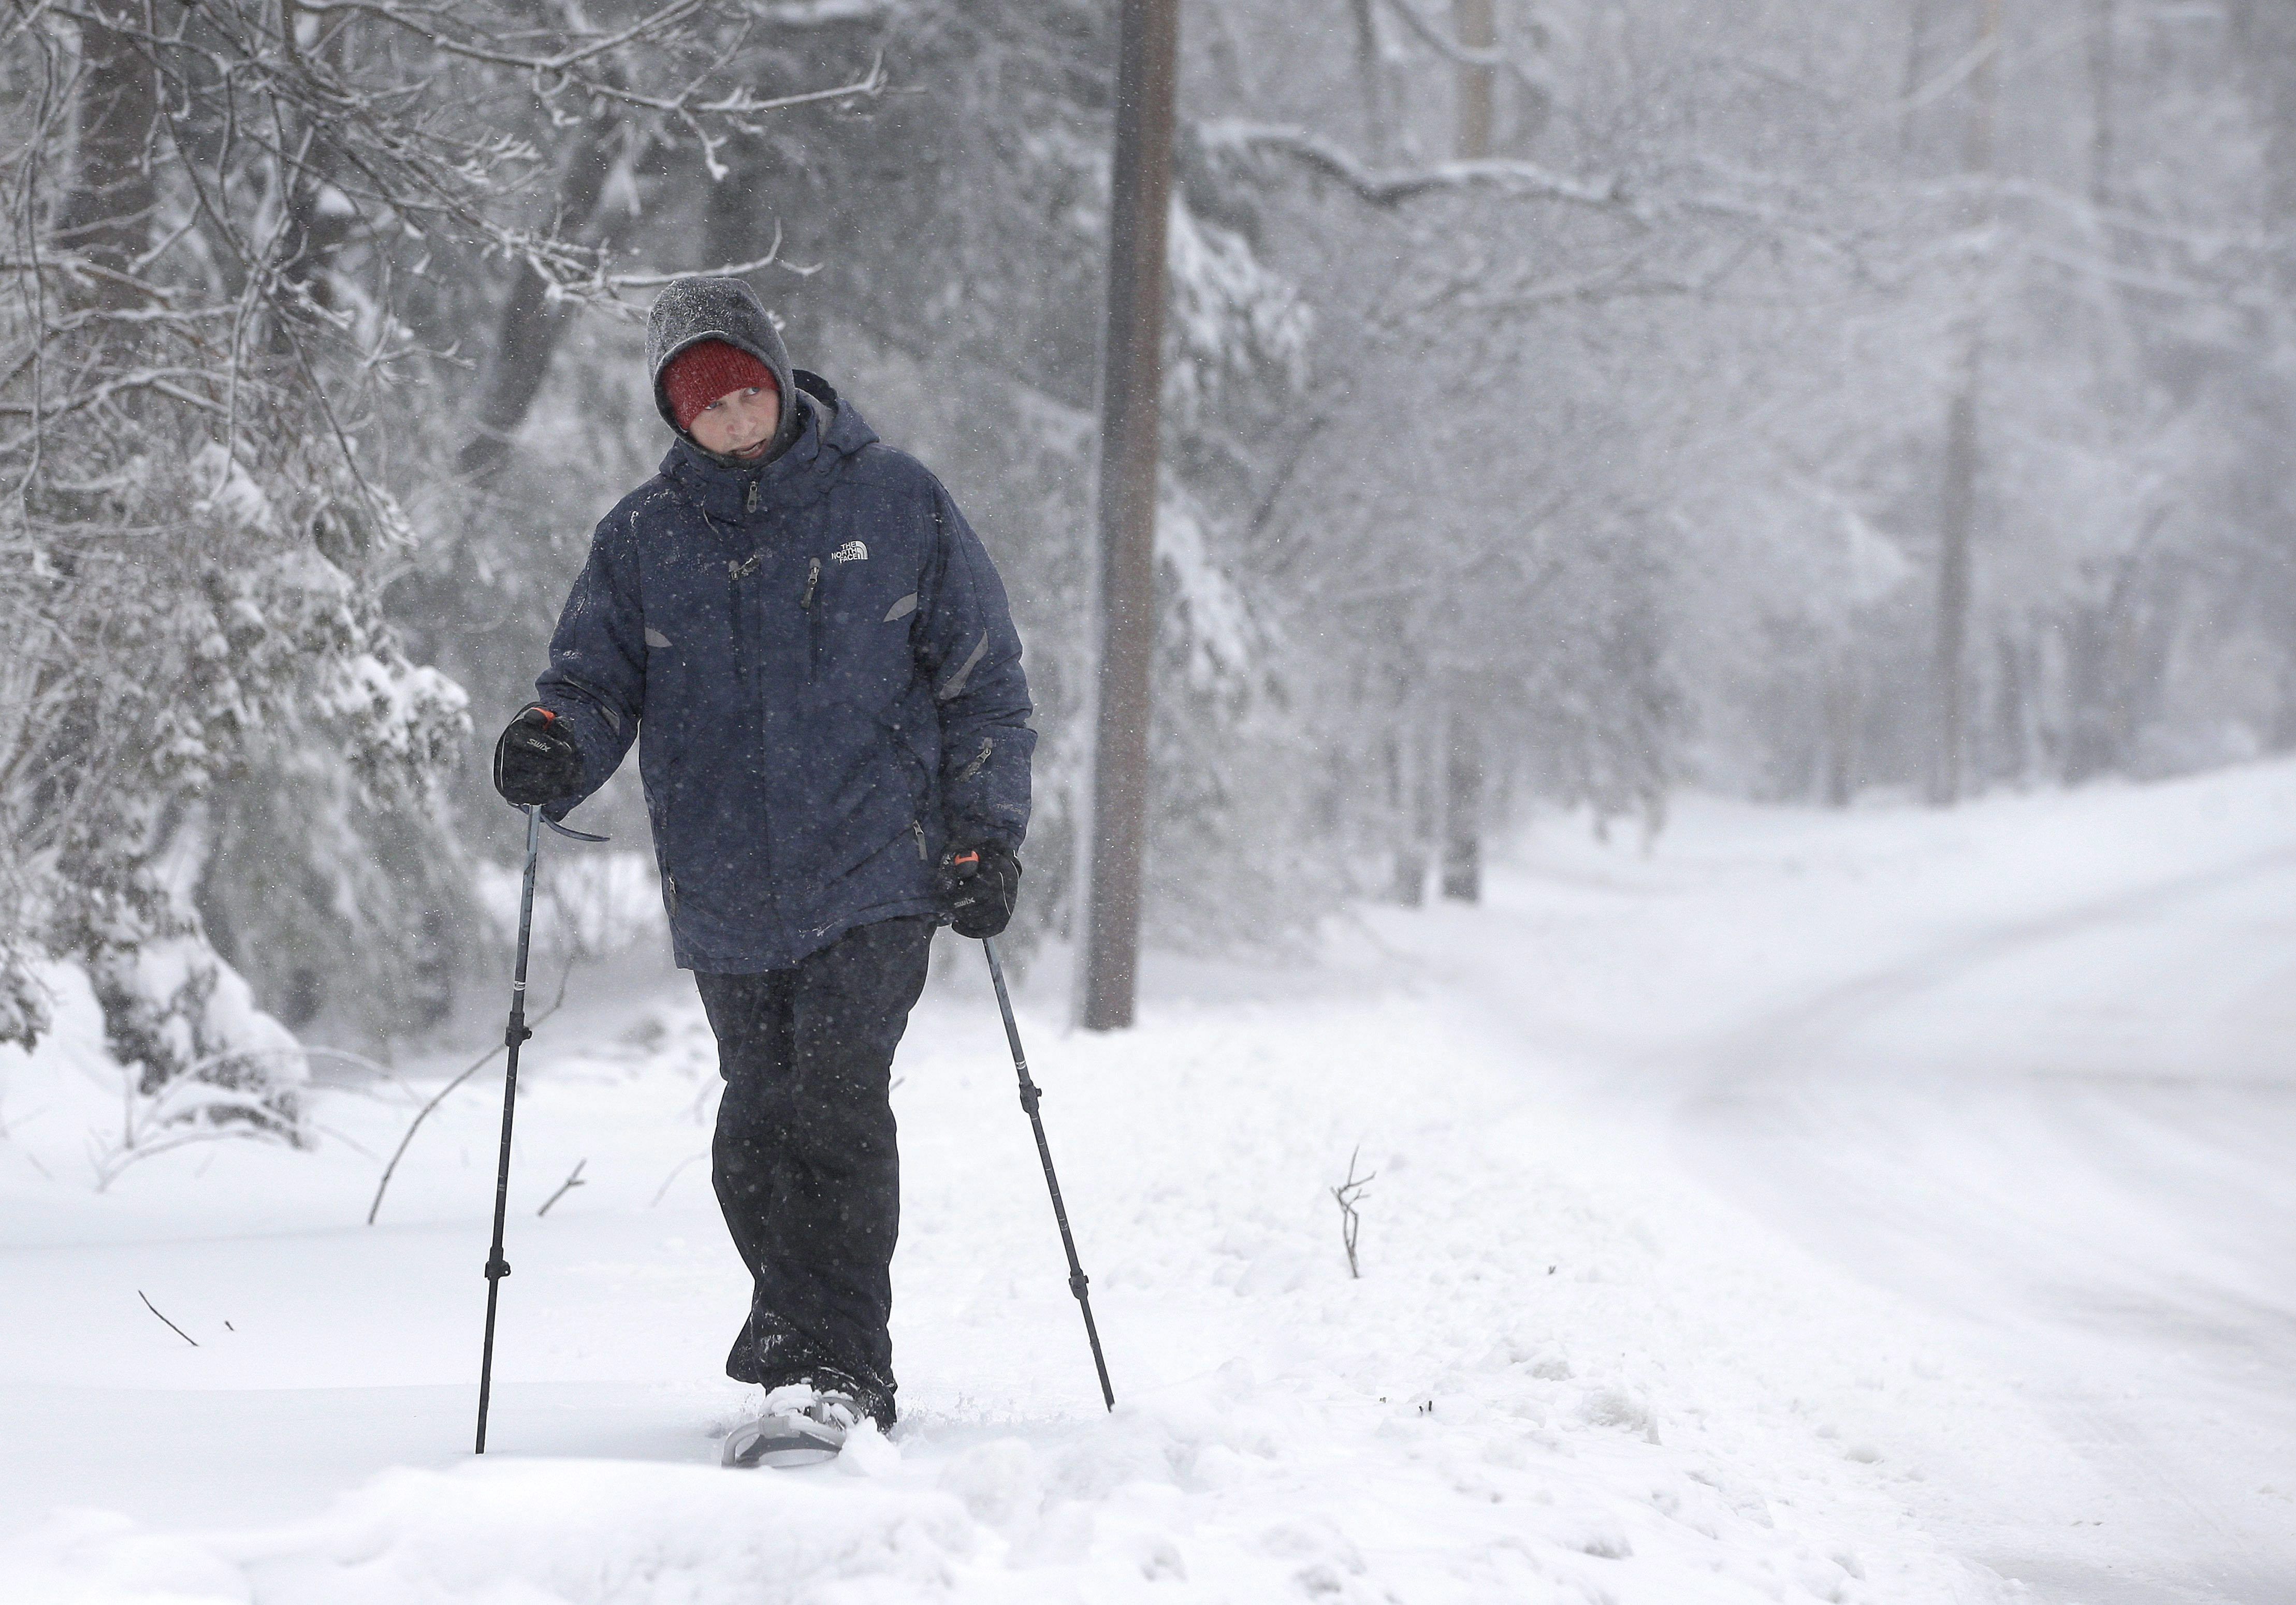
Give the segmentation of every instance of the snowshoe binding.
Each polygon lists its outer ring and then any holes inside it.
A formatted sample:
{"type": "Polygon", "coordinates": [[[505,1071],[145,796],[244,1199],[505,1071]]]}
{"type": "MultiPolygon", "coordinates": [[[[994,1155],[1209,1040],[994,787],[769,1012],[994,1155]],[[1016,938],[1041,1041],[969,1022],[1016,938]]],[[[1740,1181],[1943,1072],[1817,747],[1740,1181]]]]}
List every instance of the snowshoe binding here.
{"type": "Polygon", "coordinates": [[[837,1457],[849,1432],[866,1413],[854,1396],[837,1388],[800,1382],[773,1388],[767,1396],[758,1415],[734,1428],[725,1440],[722,1461],[727,1468],[791,1467],[820,1463],[837,1457]]]}

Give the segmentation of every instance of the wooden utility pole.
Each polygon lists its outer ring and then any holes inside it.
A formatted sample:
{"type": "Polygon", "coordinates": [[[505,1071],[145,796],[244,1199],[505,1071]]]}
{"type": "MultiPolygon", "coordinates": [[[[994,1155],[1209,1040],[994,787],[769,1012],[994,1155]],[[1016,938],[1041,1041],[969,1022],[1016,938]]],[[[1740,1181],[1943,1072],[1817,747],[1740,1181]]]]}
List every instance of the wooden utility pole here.
{"type": "Polygon", "coordinates": [[[2087,61],[2092,107],[2092,123],[2089,158],[2089,191],[2091,201],[2100,208],[2112,204],[2116,129],[2115,81],[2117,73],[2116,40],[2118,0],[2091,0],[2087,61]]]}
{"type": "Polygon", "coordinates": [[[1178,0],[1121,0],[1098,488],[1102,639],[1095,762],[1083,1022],[1090,1030],[1128,1028],[1135,1013],[1148,793],[1151,675],[1157,630],[1155,553],[1161,351],[1177,66],[1178,0]]]}
{"type": "MultiPolygon", "coordinates": [[[[1455,670],[1449,678],[1436,783],[1441,787],[1440,843],[1440,888],[1444,897],[1472,903],[1480,901],[1481,880],[1480,838],[1485,806],[1484,708],[1465,672],[1455,670]]],[[[1481,160],[1493,155],[1496,130],[1496,69],[1490,64],[1461,64],[1458,79],[1456,153],[1463,160],[1481,160]]],[[[1453,20],[1458,44],[1465,52],[1491,53],[1497,45],[1495,0],[1454,0],[1453,20]]]]}
{"type": "Polygon", "coordinates": [[[1959,799],[1963,788],[1966,725],[1966,645],[1972,595],[1972,545],[1979,459],[1976,416],[1976,353],[1972,341],[1956,392],[1949,402],[1943,471],[1934,668],[1937,730],[1930,791],[1931,804],[1948,807],[1959,799]]]}
{"type": "MultiPolygon", "coordinates": [[[[1495,143],[1496,69],[1488,64],[1462,65],[1459,71],[1456,153],[1464,160],[1480,160],[1491,156],[1495,143]]],[[[1488,52],[1496,49],[1496,0],[1454,0],[1454,26],[1457,42],[1464,51],[1488,52]]]]}
{"type": "MultiPolygon", "coordinates": [[[[1975,292],[1966,314],[1967,332],[1956,392],[1949,403],[1941,495],[1934,674],[1935,740],[1928,797],[1932,805],[1948,807],[1959,800],[1964,790],[1967,725],[1966,651],[1972,589],[1972,545],[1981,455],[1978,412],[1984,340],[1985,294],[1975,292]]],[[[1964,166],[1972,176],[1988,177],[1995,166],[1995,111],[2005,0],[1982,0],[1981,55],[1972,76],[1971,113],[1965,135],[1964,166]]],[[[1982,223],[1993,212],[1989,186],[1980,201],[1982,223]]]]}
{"type": "Polygon", "coordinates": [[[1444,779],[1445,795],[1440,869],[1441,892],[1446,898],[1471,903],[1479,902],[1481,884],[1480,838],[1484,807],[1485,778],[1482,736],[1473,700],[1463,692],[1455,697],[1448,728],[1444,779]]]}
{"type": "Polygon", "coordinates": [[[1388,113],[1387,73],[1373,0],[1349,0],[1356,35],[1357,70],[1365,136],[1364,146],[1374,161],[1385,161],[1390,151],[1390,122],[1388,113]]]}

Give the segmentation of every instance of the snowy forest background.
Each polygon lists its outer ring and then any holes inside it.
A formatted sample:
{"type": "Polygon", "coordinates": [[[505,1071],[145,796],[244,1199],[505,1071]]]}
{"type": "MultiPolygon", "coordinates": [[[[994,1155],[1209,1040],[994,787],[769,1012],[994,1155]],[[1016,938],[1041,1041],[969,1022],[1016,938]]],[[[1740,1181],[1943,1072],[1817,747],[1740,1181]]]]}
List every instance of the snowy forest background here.
{"type": "MultiPolygon", "coordinates": [[[[1281,945],[1345,897],[1473,895],[1476,840],[1544,807],[1657,831],[1674,786],[1830,804],[2174,774],[2296,747],[2296,545],[2283,444],[2296,391],[2296,12],[2259,0],[1873,0],[1820,7],[1753,0],[1201,0],[1185,6],[1167,408],[1151,941],[1281,945]]],[[[499,1004],[502,931],[488,912],[519,827],[485,782],[492,736],[524,698],[595,517],[652,470],[666,442],[641,375],[643,311],[667,275],[734,266],[786,317],[790,348],[942,475],[999,558],[1022,624],[1043,740],[1022,934],[1067,929],[1093,664],[1091,494],[1116,8],[1084,0],[9,0],[0,45],[0,1042],[38,1038],[54,965],[86,971],[119,1057],[178,1114],[291,1124],[296,1038],[370,1052],[499,1004]]],[[[644,820],[627,774],[589,813],[639,853],[644,820]]],[[[603,896],[640,860],[562,857],[603,896]]]]}

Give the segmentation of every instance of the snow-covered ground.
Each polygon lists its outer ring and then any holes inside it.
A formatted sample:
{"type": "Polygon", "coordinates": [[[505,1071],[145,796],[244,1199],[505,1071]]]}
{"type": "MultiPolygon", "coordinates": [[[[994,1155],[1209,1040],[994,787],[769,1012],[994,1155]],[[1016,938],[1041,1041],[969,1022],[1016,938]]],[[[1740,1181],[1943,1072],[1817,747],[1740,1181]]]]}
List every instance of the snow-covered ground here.
{"type": "Polygon", "coordinates": [[[317,1093],[318,1149],[193,1146],[135,1164],[94,1191],[89,1127],[118,1121],[79,1009],[37,1062],[0,1049],[0,1600],[45,1601],[1230,1601],[2275,1602],[2296,1598],[2296,766],[2267,766],[2164,786],[1832,815],[1688,800],[1651,856],[1552,821],[1495,869],[1484,907],[1361,911],[1305,970],[1168,960],[1152,970],[1141,1029],[1105,1039],[1068,1032],[1056,955],[1021,990],[1022,1020],[1119,1397],[1103,1414],[980,958],[948,937],[898,1067],[906,1175],[895,1331],[904,1421],[814,1471],[720,1472],[714,1441],[746,1398],[718,1372],[745,1294],[707,1183],[715,1060],[689,982],[632,961],[586,970],[531,1047],[519,1135],[491,1453],[468,1454],[500,1080],[477,1077],[419,1135],[373,1227],[362,1224],[382,1156],[453,1059],[317,1093]],[[1360,1149],[1362,1277],[1350,1279],[1332,1195],[1360,1149]],[[580,1160],[584,1184],[534,1214],[580,1160]]]}

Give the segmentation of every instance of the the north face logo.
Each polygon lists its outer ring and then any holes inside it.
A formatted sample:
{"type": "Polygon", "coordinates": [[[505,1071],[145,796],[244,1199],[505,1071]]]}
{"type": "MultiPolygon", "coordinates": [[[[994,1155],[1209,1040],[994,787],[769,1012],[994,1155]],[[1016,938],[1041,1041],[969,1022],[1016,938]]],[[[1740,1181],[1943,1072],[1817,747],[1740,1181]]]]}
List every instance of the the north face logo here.
{"type": "Polygon", "coordinates": [[[865,545],[859,541],[852,541],[845,544],[832,553],[830,560],[833,564],[858,561],[865,561],[868,555],[865,545]]]}

